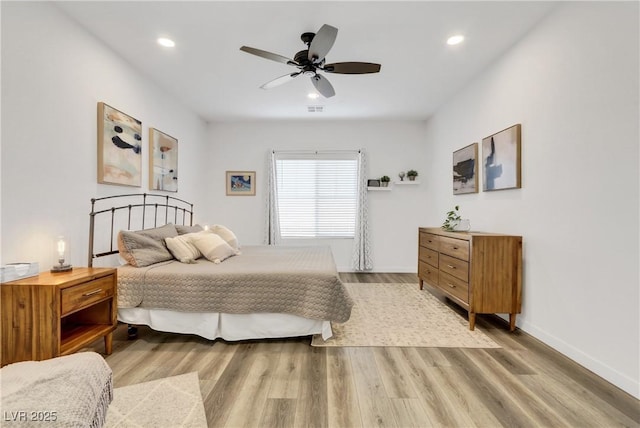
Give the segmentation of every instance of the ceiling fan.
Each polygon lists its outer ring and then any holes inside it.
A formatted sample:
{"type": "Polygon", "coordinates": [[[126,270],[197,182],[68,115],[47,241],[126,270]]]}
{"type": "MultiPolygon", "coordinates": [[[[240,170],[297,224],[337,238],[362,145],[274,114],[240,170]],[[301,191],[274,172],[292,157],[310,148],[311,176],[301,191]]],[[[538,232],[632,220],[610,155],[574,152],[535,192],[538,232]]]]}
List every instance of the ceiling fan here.
{"type": "Polygon", "coordinates": [[[334,96],[335,91],[329,80],[320,75],[317,71],[340,74],[361,74],[376,73],[380,71],[381,65],[367,62],[345,62],[325,64],[325,57],[333,45],[337,36],[338,28],[325,24],[315,33],[306,32],[301,35],[301,40],[307,45],[307,49],[297,52],[293,60],[277,54],[243,45],[240,50],[257,56],[296,67],[299,71],[281,76],[262,85],[261,89],[269,89],[290,81],[302,74],[310,77],[311,81],[318,92],[326,98],[334,96]]]}

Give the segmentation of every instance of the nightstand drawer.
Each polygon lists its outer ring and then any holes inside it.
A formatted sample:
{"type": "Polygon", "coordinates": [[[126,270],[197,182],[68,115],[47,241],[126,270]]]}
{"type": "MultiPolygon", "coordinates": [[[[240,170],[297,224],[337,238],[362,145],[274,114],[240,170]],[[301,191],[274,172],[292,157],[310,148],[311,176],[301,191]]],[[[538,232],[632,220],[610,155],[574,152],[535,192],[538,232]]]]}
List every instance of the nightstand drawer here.
{"type": "Polygon", "coordinates": [[[63,316],[99,301],[114,296],[114,283],[113,276],[107,276],[102,278],[97,279],[71,287],[63,289],[61,295],[61,313],[63,316]]]}
{"type": "Polygon", "coordinates": [[[464,260],[469,261],[469,242],[464,240],[451,238],[447,237],[440,237],[439,251],[450,256],[458,258],[464,260]]]}

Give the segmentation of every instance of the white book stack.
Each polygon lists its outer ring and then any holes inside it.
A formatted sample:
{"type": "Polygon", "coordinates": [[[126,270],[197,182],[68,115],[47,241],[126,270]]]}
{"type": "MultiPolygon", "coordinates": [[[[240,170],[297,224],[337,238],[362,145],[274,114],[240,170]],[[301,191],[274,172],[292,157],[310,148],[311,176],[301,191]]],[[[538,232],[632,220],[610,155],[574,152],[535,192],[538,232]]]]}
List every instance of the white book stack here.
{"type": "Polygon", "coordinates": [[[0,267],[0,282],[7,282],[38,275],[39,273],[39,262],[26,262],[24,263],[11,263],[0,267]]]}

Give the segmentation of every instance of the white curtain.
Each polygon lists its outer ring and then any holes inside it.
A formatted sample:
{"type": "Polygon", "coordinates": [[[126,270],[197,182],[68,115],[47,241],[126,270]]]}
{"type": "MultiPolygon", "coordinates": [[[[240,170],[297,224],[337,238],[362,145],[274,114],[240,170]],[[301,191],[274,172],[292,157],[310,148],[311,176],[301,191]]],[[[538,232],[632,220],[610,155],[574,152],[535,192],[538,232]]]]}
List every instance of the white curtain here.
{"type": "Polygon", "coordinates": [[[269,150],[267,158],[267,166],[268,176],[267,180],[268,192],[266,192],[266,200],[265,231],[264,244],[269,245],[278,245],[280,234],[277,210],[277,202],[275,180],[275,154],[273,150],[269,150]]]}
{"type": "Polygon", "coordinates": [[[352,263],[352,268],[356,271],[362,271],[371,270],[373,266],[371,259],[370,252],[369,226],[368,219],[367,168],[365,151],[361,149],[359,153],[358,188],[358,203],[356,219],[356,226],[354,240],[354,247],[352,263]]]}

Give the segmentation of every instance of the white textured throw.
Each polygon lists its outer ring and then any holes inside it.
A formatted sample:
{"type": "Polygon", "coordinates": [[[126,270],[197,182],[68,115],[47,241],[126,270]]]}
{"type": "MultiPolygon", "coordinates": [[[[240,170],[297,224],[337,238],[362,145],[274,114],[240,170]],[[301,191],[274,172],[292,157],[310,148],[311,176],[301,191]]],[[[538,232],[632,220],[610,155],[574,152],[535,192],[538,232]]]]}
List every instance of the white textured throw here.
{"type": "Polygon", "coordinates": [[[100,427],[104,424],[108,406],[113,397],[112,372],[102,356],[93,352],[82,352],[76,354],[40,361],[21,362],[8,365],[0,370],[2,388],[0,399],[3,414],[2,427],[56,426],[63,427],[100,427]]]}

